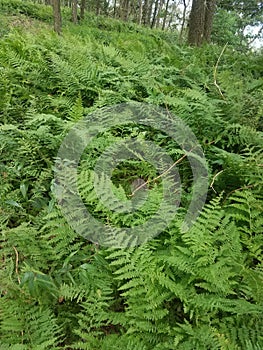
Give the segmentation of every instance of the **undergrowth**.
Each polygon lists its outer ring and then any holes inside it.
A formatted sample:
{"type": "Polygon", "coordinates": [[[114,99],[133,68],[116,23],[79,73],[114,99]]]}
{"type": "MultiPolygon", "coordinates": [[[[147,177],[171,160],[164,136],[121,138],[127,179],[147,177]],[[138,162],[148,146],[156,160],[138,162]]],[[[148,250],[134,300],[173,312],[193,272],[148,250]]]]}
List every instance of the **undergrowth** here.
{"type": "MultiPolygon", "coordinates": [[[[263,286],[262,189],[263,161],[262,152],[263,110],[262,53],[239,53],[228,46],[216,66],[222,48],[215,45],[199,48],[191,48],[178,45],[174,36],[103,18],[89,20],[89,14],[84,22],[78,26],[65,22],[62,38],[54,34],[49,23],[52,10],[26,2],[0,0],[0,8],[5,11],[5,23],[0,32],[0,200],[1,258],[0,281],[0,350],[63,349],[191,350],[196,349],[258,350],[263,348],[263,286]],[[162,107],[181,118],[192,130],[203,148],[209,169],[209,189],[205,207],[196,223],[185,233],[180,229],[191,195],[192,173],[186,158],[179,164],[182,186],[182,205],[174,221],[156,238],[136,248],[104,248],[83,238],[70,227],[61,212],[52,192],[54,162],[62,140],[74,123],[104,107],[113,106],[123,102],[142,102],[162,107]],[[42,29],[39,20],[48,20],[42,29]]],[[[163,148],[176,161],[182,154],[172,139],[158,130],[128,125],[101,132],[85,152],[79,164],[79,191],[89,211],[102,222],[108,221],[117,227],[141,224],[154,210],[160,199],[161,180],[149,188],[152,202],[139,210],[136,217],[116,215],[100,204],[93,187],[95,162],[105,148],[126,136],[151,140],[163,148]]],[[[157,178],[156,171],[147,162],[129,161],[117,166],[112,178],[112,185],[117,196],[130,198],[132,182],[139,177],[147,181],[157,178]]]]}

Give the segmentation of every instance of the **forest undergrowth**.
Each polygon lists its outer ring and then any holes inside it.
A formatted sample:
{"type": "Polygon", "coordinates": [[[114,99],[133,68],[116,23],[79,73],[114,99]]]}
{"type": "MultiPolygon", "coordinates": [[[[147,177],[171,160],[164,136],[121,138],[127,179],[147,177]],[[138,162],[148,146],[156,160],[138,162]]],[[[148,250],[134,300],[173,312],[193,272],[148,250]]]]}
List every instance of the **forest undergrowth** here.
{"type": "MultiPolygon", "coordinates": [[[[239,52],[230,46],[209,45],[198,48],[179,45],[177,34],[148,29],[132,24],[86,14],[86,19],[76,26],[69,22],[69,14],[65,13],[63,36],[53,34],[51,9],[16,0],[0,0],[0,150],[0,229],[1,233],[0,304],[0,350],[27,350],[65,349],[106,350],[194,350],[259,350],[263,348],[263,219],[262,215],[263,137],[263,52],[239,52]],[[179,118],[192,130],[203,149],[209,172],[208,191],[205,206],[196,222],[188,231],[182,232],[181,225],[190,202],[193,175],[186,157],[178,165],[182,185],[181,206],[174,219],[160,235],[137,247],[107,248],[87,240],[72,229],[63,215],[52,191],[54,184],[54,163],[61,143],[73,125],[84,117],[91,118],[98,111],[122,103],[139,103],[163,108],[179,118]]],[[[155,211],[161,198],[162,180],[149,187],[150,199],[133,216],[118,215],[101,204],[94,188],[94,181],[102,182],[103,178],[96,179],[94,168],[96,161],[105,149],[125,137],[135,137],[156,143],[176,162],[183,154],[169,135],[155,129],[129,124],[111,128],[106,132],[98,128],[98,135],[85,151],[79,163],[79,192],[88,210],[100,221],[118,227],[140,225],[155,211]]],[[[112,186],[118,198],[131,196],[131,183],[138,177],[150,182],[158,176],[155,169],[146,162],[134,160],[119,164],[112,176],[112,186]]]]}

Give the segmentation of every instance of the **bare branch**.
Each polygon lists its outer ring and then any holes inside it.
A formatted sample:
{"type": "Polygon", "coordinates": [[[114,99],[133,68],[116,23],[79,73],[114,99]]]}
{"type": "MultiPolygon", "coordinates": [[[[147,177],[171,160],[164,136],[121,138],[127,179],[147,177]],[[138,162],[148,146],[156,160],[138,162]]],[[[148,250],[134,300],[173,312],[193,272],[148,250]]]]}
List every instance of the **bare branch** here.
{"type": "Polygon", "coordinates": [[[13,248],[15,252],[16,257],[15,264],[15,270],[19,284],[21,283],[21,281],[19,275],[18,267],[19,259],[19,255],[17,250],[13,245],[13,248]]]}
{"type": "Polygon", "coordinates": [[[217,60],[216,64],[214,68],[214,75],[213,73],[214,79],[214,84],[218,90],[222,98],[225,99],[225,98],[220,88],[220,87],[217,82],[217,72],[219,63],[222,56],[228,44],[229,43],[226,43],[221,52],[217,60]]]}

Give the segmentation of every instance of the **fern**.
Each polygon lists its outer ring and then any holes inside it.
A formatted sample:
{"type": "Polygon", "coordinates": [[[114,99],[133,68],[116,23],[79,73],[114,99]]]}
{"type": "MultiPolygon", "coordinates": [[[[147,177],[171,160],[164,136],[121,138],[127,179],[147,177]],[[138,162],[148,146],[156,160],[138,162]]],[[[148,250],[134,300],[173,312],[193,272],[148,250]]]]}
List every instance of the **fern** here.
{"type": "MultiPolygon", "coordinates": [[[[257,350],[263,348],[262,329],[262,302],[263,284],[262,261],[262,104],[261,53],[242,54],[227,48],[220,62],[217,79],[222,95],[214,83],[214,66],[222,49],[216,45],[199,48],[179,47],[173,35],[87,14],[87,19],[77,26],[67,22],[70,13],[65,11],[63,36],[59,38],[50,30],[51,8],[18,0],[0,0],[0,7],[6,15],[0,41],[0,218],[1,244],[0,294],[0,349],[27,350],[31,349],[150,350],[194,349],[257,350]],[[163,197],[163,177],[156,180],[158,174],[166,171],[163,155],[168,153],[175,163],[184,153],[171,137],[158,129],[134,124],[122,124],[127,114],[117,113],[113,120],[115,126],[106,131],[101,127],[108,116],[103,109],[127,101],[132,103],[132,112],[137,112],[142,123],[146,110],[139,107],[139,102],[162,106],[184,120],[193,131],[203,148],[209,168],[210,184],[205,208],[189,231],[182,232],[181,227],[191,200],[193,171],[185,158],[178,166],[181,182],[181,207],[171,221],[173,203],[163,197]],[[75,220],[77,232],[68,223],[59,204],[71,199],[63,192],[57,204],[53,191],[57,184],[54,180],[54,166],[58,150],[65,135],[83,116],[87,117],[89,129],[97,133],[83,153],[79,163],[77,189],[85,207],[79,208],[79,200],[72,202],[66,216],[75,220]],[[127,147],[131,158],[118,163],[110,177],[104,170],[115,144],[128,138],[140,140],[144,152],[127,147]],[[127,213],[122,208],[131,203],[133,181],[139,178],[147,182],[147,195],[137,190],[134,212],[127,213]],[[158,236],[147,242],[144,223],[149,222],[150,232],[161,232],[158,236]],[[159,160],[160,166],[158,170],[147,161],[142,161],[142,154],[159,160]],[[88,211],[101,225],[92,227],[84,214],[88,211]],[[150,220],[162,205],[163,212],[153,225],[150,220]],[[144,148],[148,141],[155,142],[159,150],[144,148]],[[138,234],[130,237],[125,234],[130,227],[138,234]],[[28,19],[25,14],[31,17],[29,26],[22,25],[28,19]],[[32,18],[46,20],[45,24],[32,18]],[[117,245],[132,247],[119,249],[117,245]],[[104,161],[97,165],[100,156],[104,161]],[[116,247],[106,249],[104,245],[116,247]]],[[[75,182],[74,174],[68,170],[63,179],[70,185],[75,182]]],[[[169,173],[166,180],[170,190],[174,182],[169,173]]],[[[167,120],[160,116],[160,124],[167,125],[167,120]]]]}

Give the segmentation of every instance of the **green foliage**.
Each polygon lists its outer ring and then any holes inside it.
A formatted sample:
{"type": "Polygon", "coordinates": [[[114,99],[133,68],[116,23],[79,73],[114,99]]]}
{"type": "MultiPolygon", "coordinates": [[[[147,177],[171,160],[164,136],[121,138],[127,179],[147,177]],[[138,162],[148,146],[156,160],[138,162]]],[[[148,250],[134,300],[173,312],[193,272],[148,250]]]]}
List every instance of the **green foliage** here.
{"type": "Polygon", "coordinates": [[[246,47],[247,41],[243,33],[239,32],[240,28],[239,23],[239,12],[232,11],[228,11],[223,9],[219,9],[216,13],[213,25],[212,40],[217,43],[222,45],[227,43],[236,47],[246,47]],[[221,24],[224,23],[224,26],[221,24]]]}
{"type": "Polygon", "coordinates": [[[26,0],[22,1],[18,0],[1,0],[0,7],[1,12],[7,12],[8,14],[17,15],[22,14],[27,16],[30,17],[41,20],[51,20],[52,18],[52,10],[50,6],[46,8],[38,4],[35,4],[30,1],[26,0]]]}
{"type": "MultiPolygon", "coordinates": [[[[178,47],[170,35],[100,18],[77,26],[67,23],[62,37],[58,38],[49,27],[41,28],[32,19],[30,27],[10,25],[15,17],[7,17],[0,41],[0,240],[2,265],[0,271],[0,349],[25,350],[37,349],[142,350],[204,349],[229,350],[257,350],[263,347],[263,296],[262,181],[263,176],[262,135],[262,55],[258,53],[243,54],[227,48],[216,69],[217,86],[214,82],[215,65],[223,48],[215,45],[201,48],[178,47]],[[182,233],[180,228],[191,197],[192,173],[188,161],[184,159],[178,166],[182,183],[182,205],[175,220],[157,238],[136,248],[106,249],[88,241],[73,231],[61,213],[52,193],[54,161],[63,138],[74,123],[89,113],[126,101],[138,101],[166,107],[189,125],[203,147],[210,172],[210,186],[205,207],[198,220],[189,231],[182,233]]],[[[102,152],[125,137],[138,137],[144,141],[153,141],[167,152],[175,162],[183,153],[171,138],[158,130],[136,125],[125,125],[100,132],[83,154],[79,165],[78,180],[79,191],[90,212],[102,222],[109,222],[117,228],[141,224],[154,213],[161,199],[162,180],[149,182],[149,199],[134,216],[115,214],[113,201],[102,207],[94,188],[94,178],[102,187],[107,179],[96,175],[94,167],[102,152]]],[[[136,160],[124,161],[115,168],[110,185],[117,198],[128,201],[133,189],[131,185],[135,179],[154,180],[159,175],[151,164],[136,160]]],[[[18,15],[18,7],[31,16],[39,19],[40,9],[48,18],[50,10],[25,2],[0,0],[1,8],[24,21],[26,17],[18,15]]]]}
{"type": "Polygon", "coordinates": [[[218,3],[218,7],[215,15],[215,19],[213,25],[213,29],[212,38],[214,42],[221,44],[227,43],[233,46],[238,50],[246,50],[255,39],[262,39],[262,28],[263,10],[262,3],[255,0],[242,1],[240,0],[220,0],[218,3]]]}

